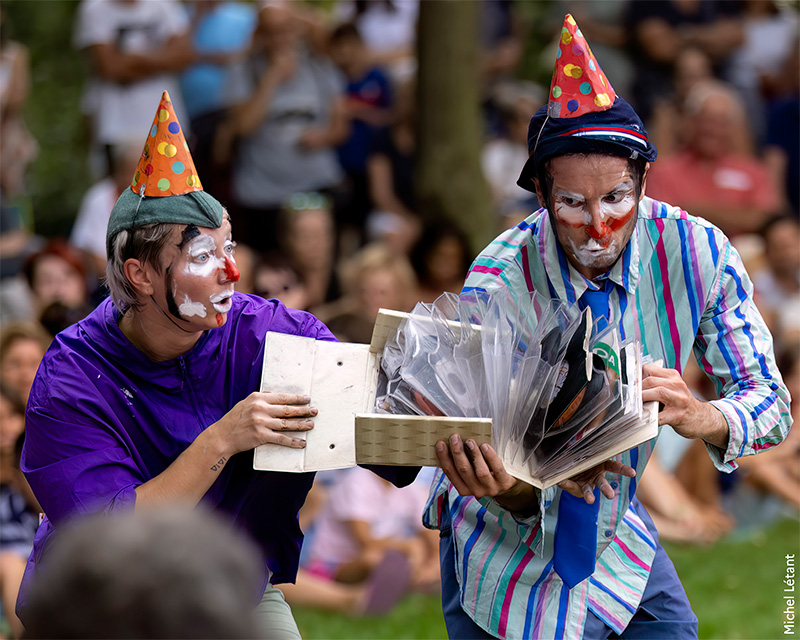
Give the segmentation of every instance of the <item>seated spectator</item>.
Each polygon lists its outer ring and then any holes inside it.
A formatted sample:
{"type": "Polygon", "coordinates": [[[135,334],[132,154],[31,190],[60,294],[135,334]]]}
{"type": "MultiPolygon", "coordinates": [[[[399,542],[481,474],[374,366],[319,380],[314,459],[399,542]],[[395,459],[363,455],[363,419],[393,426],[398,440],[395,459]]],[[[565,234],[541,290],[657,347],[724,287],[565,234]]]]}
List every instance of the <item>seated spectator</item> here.
{"type": "Polygon", "coordinates": [[[342,267],[345,294],[343,298],[317,310],[317,314],[340,341],[367,343],[371,341],[374,325],[380,308],[410,311],[416,302],[416,277],[406,257],[397,255],[381,244],[373,244],[363,248],[342,267]]]}
{"type": "MultiPolygon", "coordinates": [[[[33,638],[259,638],[259,628],[252,605],[253,595],[260,586],[261,557],[252,542],[223,522],[214,514],[201,509],[186,510],[172,506],[168,508],[150,508],[101,517],[93,516],[77,519],[55,541],[49,553],[49,561],[35,577],[30,593],[27,636],[33,638]]],[[[261,628],[270,628],[268,619],[261,628]]]]}
{"type": "Polygon", "coordinates": [[[0,379],[22,399],[23,403],[27,403],[28,395],[40,363],[52,339],[38,323],[17,323],[5,326],[0,334],[0,379]]]}
{"type": "Polygon", "coordinates": [[[493,101],[500,115],[503,126],[503,135],[488,140],[483,148],[481,158],[483,170],[491,191],[493,204],[501,228],[505,229],[514,226],[526,218],[540,206],[535,195],[517,185],[515,175],[516,168],[523,165],[528,158],[527,137],[530,114],[535,113],[544,102],[542,90],[537,85],[517,83],[513,84],[507,83],[497,88],[493,101]]]}
{"type": "Polygon", "coordinates": [[[467,237],[459,228],[452,224],[442,222],[428,226],[411,253],[411,262],[419,282],[419,299],[424,302],[432,302],[444,292],[458,293],[461,289],[465,277],[473,258],[467,237]]]}
{"type": "Polygon", "coordinates": [[[63,302],[57,300],[47,305],[41,312],[39,316],[39,323],[47,332],[52,337],[86,317],[91,310],[91,306],[74,306],[68,305],[63,302]]]}
{"type": "MultiPolygon", "coordinates": [[[[305,573],[314,576],[308,581],[314,590],[322,579],[337,585],[362,585],[378,572],[394,571],[394,584],[382,584],[383,594],[372,593],[373,598],[394,604],[408,588],[430,591],[439,584],[438,551],[438,533],[422,528],[420,516],[427,494],[430,475],[424,474],[408,487],[400,490],[377,477],[377,482],[365,476],[373,474],[359,466],[339,476],[337,482],[330,488],[329,499],[318,517],[314,539],[305,573]]],[[[312,605],[301,573],[296,585],[280,585],[289,602],[312,605]]],[[[383,609],[387,608],[374,601],[373,606],[383,609]]]]}
{"type": "Polygon", "coordinates": [[[22,272],[22,266],[27,257],[42,247],[44,243],[43,239],[31,233],[22,218],[19,209],[7,206],[0,196],[0,326],[8,323],[33,319],[35,315],[30,289],[22,272]]]}
{"type": "Polygon", "coordinates": [[[178,89],[176,72],[193,62],[194,55],[189,42],[188,21],[180,3],[173,0],[154,2],[146,0],[84,0],[78,7],[74,37],[76,49],[87,52],[90,64],[91,76],[84,93],[82,108],[91,128],[92,142],[101,152],[98,175],[108,175],[111,164],[111,146],[137,137],[152,124],[149,114],[165,89],[170,92],[181,122],[187,123],[178,89]]]}
{"type": "Polygon", "coordinates": [[[81,255],[65,241],[57,239],[49,242],[43,249],[28,257],[22,268],[32,292],[37,316],[51,303],[58,301],[72,308],[86,308],[89,300],[89,292],[86,268],[81,255]]]}
{"type": "Polygon", "coordinates": [[[479,0],[478,19],[479,23],[478,32],[478,88],[480,99],[484,134],[486,138],[503,137],[506,132],[500,107],[495,100],[496,95],[506,85],[515,83],[523,57],[530,24],[518,11],[518,5],[507,0],[479,0]]]}
{"type": "MultiPolygon", "coordinates": [[[[346,114],[350,124],[350,136],[337,148],[339,160],[347,176],[349,201],[342,209],[341,219],[337,221],[340,228],[340,236],[346,245],[360,246],[363,242],[364,223],[371,206],[367,176],[367,160],[376,130],[390,124],[392,100],[392,88],[390,80],[381,68],[370,63],[363,40],[354,24],[344,23],[336,28],[330,35],[329,54],[335,65],[340,69],[347,79],[347,89],[346,114]]],[[[344,250],[345,256],[353,252],[344,250]]]]}
{"type": "Polygon", "coordinates": [[[278,236],[280,240],[280,246],[303,283],[306,296],[306,311],[338,298],[341,290],[336,272],[336,238],[331,199],[321,193],[311,192],[293,194],[282,207],[278,223],[278,236]]]}
{"type": "Polygon", "coordinates": [[[253,280],[254,282],[253,293],[267,299],[273,298],[282,301],[288,308],[303,309],[308,308],[308,301],[304,284],[289,258],[285,254],[275,251],[263,255],[254,270],[253,280]]]}
{"type": "Polygon", "coordinates": [[[334,16],[338,22],[351,22],[356,26],[366,45],[368,63],[380,65],[388,69],[394,81],[399,82],[416,73],[417,65],[415,44],[419,9],[419,0],[339,0],[334,6],[334,16]]]}
{"type": "Polygon", "coordinates": [[[759,144],[763,141],[766,127],[767,107],[772,100],[785,91],[787,81],[793,81],[783,73],[789,58],[796,52],[799,23],[797,7],[780,6],[772,0],[745,0],[742,4],[743,43],[732,54],[726,78],[742,95],[749,123],[759,144]]]}
{"type": "Polygon", "coordinates": [[[110,148],[111,160],[111,170],[110,174],[90,187],[84,195],[70,236],[70,244],[84,253],[87,262],[90,266],[94,276],[99,278],[105,276],[106,262],[106,244],[105,231],[111,210],[124,189],[129,187],[142,151],[141,140],[114,143],[110,148]]]}
{"type": "Polygon", "coordinates": [[[38,146],[24,122],[24,108],[30,91],[30,59],[27,47],[20,42],[9,39],[9,27],[4,14],[0,14],[0,18],[3,22],[0,32],[0,61],[3,72],[0,78],[0,138],[3,142],[0,149],[0,200],[4,208],[21,205],[14,201],[25,195],[25,179],[28,166],[35,158],[38,152],[38,146]]]}
{"type": "MultiPolygon", "coordinates": [[[[715,542],[731,531],[735,524],[733,517],[723,508],[720,481],[721,474],[709,460],[703,443],[695,443],[682,438],[669,426],[665,426],[662,430],[658,443],[637,488],[637,493],[656,523],[659,534],[666,539],[689,544],[709,545],[715,542]]],[[[716,397],[713,387],[694,359],[690,358],[683,372],[683,377],[691,392],[698,398],[709,399],[716,397]]]]}
{"type": "Polygon", "coordinates": [[[393,123],[388,127],[376,133],[367,163],[367,172],[372,203],[374,208],[367,222],[367,236],[370,241],[382,241],[398,253],[408,253],[421,232],[421,221],[416,209],[417,203],[414,182],[414,172],[416,149],[416,79],[406,79],[397,89],[393,123]]]}
{"type": "Polygon", "coordinates": [[[28,49],[20,42],[10,39],[11,27],[4,12],[0,11],[0,91],[0,323],[30,319],[32,315],[30,296],[20,272],[24,259],[41,245],[41,239],[32,234],[32,208],[25,182],[28,167],[38,153],[38,146],[24,122],[25,107],[30,87],[30,65],[28,49]]]}
{"type": "Polygon", "coordinates": [[[780,215],[770,219],[761,230],[763,241],[763,267],[752,271],[752,278],[755,288],[755,301],[774,337],[778,350],[800,338],[800,221],[792,215],[780,215]]]}
{"type": "MultiPolygon", "coordinates": [[[[800,430],[794,428],[783,442],[757,459],[743,459],[741,465],[746,481],[757,489],[762,496],[768,495],[776,496],[789,505],[795,514],[800,514],[800,430]]],[[[784,349],[778,363],[793,400],[800,398],[800,336],[796,335],[791,344],[784,349]]],[[[796,401],[792,403],[792,415],[796,426],[800,418],[800,403],[796,401]]]]}
{"type": "Polygon", "coordinates": [[[423,528],[419,517],[426,499],[431,475],[423,473],[411,486],[399,489],[365,469],[358,467],[340,477],[338,482],[330,490],[330,499],[320,515],[317,524],[318,530],[309,558],[309,570],[345,583],[362,582],[389,549],[397,550],[405,555],[411,568],[412,584],[421,587],[429,586],[438,579],[438,533],[423,528]]]}
{"type": "MultiPolygon", "coordinates": [[[[661,160],[679,151],[686,146],[690,132],[686,131],[687,120],[683,111],[688,94],[697,84],[714,79],[712,62],[704,51],[695,47],[686,47],[677,55],[673,71],[673,91],[655,102],[648,132],[649,138],[658,147],[658,158],[661,160]]],[[[753,151],[748,141],[743,140],[744,147],[742,151],[753,151]]]]}
{"type": "Polygon", "coordinates": [[[283,203],[294,193],[326,190],[330,196],[339,188],[344,177],[334,149],[349,135],[344,107],[344,88],[340,76],[328,59],[313,48],[309,24],[299,14],[294,3],[268,4],[259,12],[259,23],[254,35],[252,54],[236,69],[231,91],[235,104],[218,130],[215,158],[219,162],[232,161],[231,195],[238,238],[260,252],[278,247],[277,220],[283,203]]]}
{"type": "Polygon", "coordinates": [[[792,52],[780,76],[785,80],[782,91],[776,98],[769,110],[764,151],[764,162],[778,187],[779,196],[784,203],[784,208],[792,212],[796,217],[800,217],[800,35],[792,48],[792,52]]]}
{"type": "Polygon", "coordinates": [[[387,613],[405,594],[409,577],[408,564],[404,557],[397,552],[388,554],[381,563],[371,574],[369,580],[362,584],[347,584],[336,582],[312,572],[306,568],[317,530],[318,517],[329,500],[331,488],[336,485],[342,475],[349,473],[353,469],[338,469],[319,472],[315,475],[314,483],[299,513],[299,522],[305,536],[296,583],[279,586],[290,604],[336,612],[350,616],[381,615],[387,613]]]}
{"type": "Polygon", "coordinates": [[[203,177],[203,189],[222,201],[227,201],[230,187],[228,167],[216,165],[213,161],[212,150],[217,128],[225,118],[232,103],[229,88],[233,65],[245,55],[250,45],[257,22],[256,4],[234,0],[193,0],[186,4],[190,22],[191,45],[197,59],[195,63],[183,70],[180,76],[180,89],[190,121],[191,139],[189,140],[197,174],[203,177]]]}
{"type": "MultiPolygon", "coordinates": [[[[0,416],[4,423],[11,422],[18,425],[19,434],[12,448],[10,461],[3,459],[4,475],[9,475],[9,482],[0,484],[0,602],[2,606],[0,613],[0,623],[4,618],[11,632],[11,637],[15,640],[22,637],[23,626],[15,614],[15,606],[21,582],[33,545],[33,541],[38,527],[41,508],[20,469],[19,464],[24,438],[24,406],[0,383],[0,416]]],[[[9,427],[5,427],[3,447],[5,448],[5,435],[9,427]]]]}
{"type": "Polygon", "coordinates": [[[25,403],[22,396],[4,380],[0,380],[0,425],[0,485],[10,485],[14,479],[14,472],[15,448],[17,440],[24,432],[24,419],[25,403]]]}
{"type": "Polygon", "coordinates": [[[744,35],[739,8],[736,4],[714,0],[649,0],[645,2],[627,2],[626,29],[630,34],[631,57],[635,64],[635,75],[633,85],[633,103],[642,120],[648,125],[654,104],[670,85],[674,72],[675,61],[686,47],[699,47],[714,63],[716,75],[725,68],[731,55],[743,42],[744,35]]]}
{"type": "Polygon", "coordinates": [[[710,509],[699,501],[687,490],[676,476],[665,468],[657,455],[653,455],[637,485],[637,495],[646,507],[654,522],[659,533],[660,539],[684,543],[705,545],[714,543],[730,530],[733,524],[729,516],[716,509],[710,509]]]}
{"type": "Polygon", "coordinates": [[[705,218],[720,228],[729,236],[756,231],[775,210],[779,203],[773,183],[767,170],[758,159],[735,153],[734,143],[737,133],[746,127],[742,105],[734,91],[722,83],[708,82],[696,86],[688,95],[684,111],[690,135],[685,149],[669,157],[657,160],[652,166],[647,177],[646,195],[656,199],[674,203],[695,215],[705,218]]]}

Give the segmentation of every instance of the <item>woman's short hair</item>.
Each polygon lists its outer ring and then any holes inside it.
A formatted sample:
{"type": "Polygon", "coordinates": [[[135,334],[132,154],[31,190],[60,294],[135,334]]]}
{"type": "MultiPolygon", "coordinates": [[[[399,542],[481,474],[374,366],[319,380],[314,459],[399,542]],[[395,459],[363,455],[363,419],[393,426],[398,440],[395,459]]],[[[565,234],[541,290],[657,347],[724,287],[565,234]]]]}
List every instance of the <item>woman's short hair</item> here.
{"type": "Polygon", "coordinates": [[[161,273],[161,264],[158,258],[176,225],[167,222],[139,227],[131,230],[120,230],[111,240],[105,279],[110,292],[111,299],[121,313],[140,306],[136,291],[124,272],[124,264],[129,259],[137,259],[144,263],[151,264],[157,272],[161,273]]]}

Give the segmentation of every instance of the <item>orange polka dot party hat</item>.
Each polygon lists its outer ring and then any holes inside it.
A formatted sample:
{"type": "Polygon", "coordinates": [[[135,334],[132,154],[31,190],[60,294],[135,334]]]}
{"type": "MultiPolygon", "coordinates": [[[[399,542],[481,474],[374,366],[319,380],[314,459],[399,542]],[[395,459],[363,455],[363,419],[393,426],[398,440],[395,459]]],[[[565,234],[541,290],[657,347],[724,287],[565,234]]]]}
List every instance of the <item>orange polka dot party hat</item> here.
{"type": "Polygon", "coordinates": [[[561,32],[554,71],[551,83],[548,105],[549,117],[562,118],[578,117],[586,113],[606,110],[612,106],[616,95],[613,88],[597,62],[586,40],[571,14],[566,14],[561,32]]]}
{"type": "Polygon", "coordinates": [[[177,118],[168,92],[164,90],[151,126],[147,133],[146,141],[129,189],[125,188],[111,211],[106,235],[107,251],[111,256],[114,237],[121,231],[159,223],[190,224],[207,228],[218,228],[222,225],[223,206],[212,196],[203,190],[180,123],[177,118]]]}
{"type": "Polygon", "coordinates": [[[656,161],[657,150],[648,137],[642,121],[631,105],[615,92],[599,65],[573,17],[567,13],[561,31],[548,102],[531,117],[528,129],[528,158],[517,181],[517,185],[536,194],[536,180],[550,158],[572,153],[613,155],[631,159],[641,158],[649,162],[656,161]]]}
{"type": "Polygon", "coordinates": [[[139,195],[161,197],[203,190],[181,126],[176,116],[172,102],[167,91],[164,90],[131,184],[133,191],[139,195]]]}

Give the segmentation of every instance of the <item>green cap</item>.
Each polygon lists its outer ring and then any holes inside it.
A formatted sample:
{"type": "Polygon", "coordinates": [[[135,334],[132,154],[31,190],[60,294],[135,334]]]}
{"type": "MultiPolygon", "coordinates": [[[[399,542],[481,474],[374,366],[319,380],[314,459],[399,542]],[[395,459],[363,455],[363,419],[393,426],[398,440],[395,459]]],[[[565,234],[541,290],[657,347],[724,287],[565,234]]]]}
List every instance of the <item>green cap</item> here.
{"type": "Polygon", "coordinates": [[[213,196],[203,191],[191,191],[184,194],[158,197],[139,196],[127,187],[112,208],[107,230],[107,250],[110,256],[112,239],[120,231],[161,223],[170,223],[186,225],[193,224],[199,227],[218,228],[222,225],[223,207],[213,196]]]}

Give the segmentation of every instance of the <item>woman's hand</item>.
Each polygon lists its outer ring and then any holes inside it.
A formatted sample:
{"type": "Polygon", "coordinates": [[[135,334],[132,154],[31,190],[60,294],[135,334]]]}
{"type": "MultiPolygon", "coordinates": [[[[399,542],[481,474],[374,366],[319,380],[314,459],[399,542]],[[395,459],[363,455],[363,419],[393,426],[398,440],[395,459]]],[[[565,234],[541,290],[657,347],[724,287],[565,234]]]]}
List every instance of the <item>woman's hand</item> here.
{"type": "Polygon", "coordinates": [[[230,455],[252,449],[262,444],[271,443],[292,448],[302,448],[306,446],[305,440],[288,435],[289,432],[309,431],[314,425],[312,418],[317,414],[317,409],[309,405],[310,400],[308,396],[296,394],[254,392],[238,403],[217,422],[210,426],[214,437],[221,442],[222,449],[230,455]]]}

